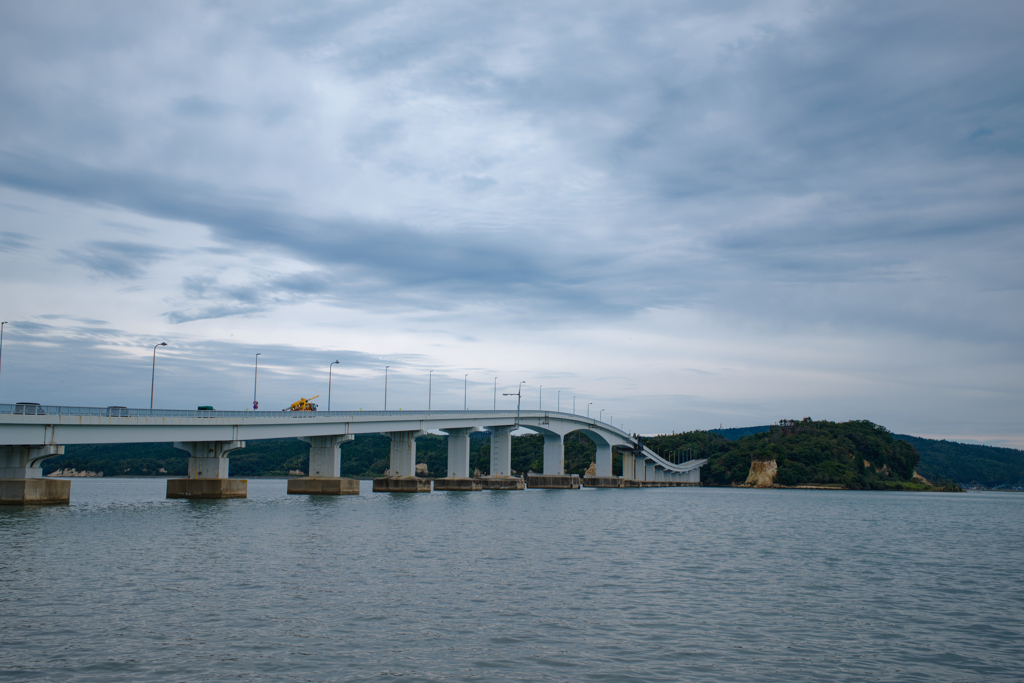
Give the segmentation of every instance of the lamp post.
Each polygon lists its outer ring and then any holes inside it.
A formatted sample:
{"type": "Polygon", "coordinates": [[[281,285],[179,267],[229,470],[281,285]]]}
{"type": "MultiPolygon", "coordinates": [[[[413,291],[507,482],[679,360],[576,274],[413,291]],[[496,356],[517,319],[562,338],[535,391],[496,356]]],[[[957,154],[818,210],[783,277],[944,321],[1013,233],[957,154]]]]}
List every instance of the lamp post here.
{"type": "Polygon", "coordinates": [[[387,378],[388,370],[389,366],[386,366],[385,371],[385,381],[384,404],[384,410],[387,411],[387,378]]]}
{"type": "Polygon", "coordinates": [[[494,380],[494,402],[493,409],[496,410],[496,383],[497,377],[495,377],[494,380]]]}
{"type": "Polygon", "coordinates": [[[258,357],[262,354],[258,353],[255,356],[254,383],[254,392],[253,409],[254,411],[258,409],[257,394],[258,368],[258,357]]]}
{"type": "Polygon", "coordinates": [[[156,349],[161,346],[166,346],[168,345],[165,341],[155,345],[153,351],[152,377],[151,378],[151,399],[150,410],[154,409],[153,408],[153,403],[155,384],[155,369],[156,349]]]}
{"type": "Polygon", "coordinates": [[[468,402],[468,373],[464,377],[464,411],[467,410],[468,402]]]}
{"type": "Polygon", "coordinates": [[[1,322],[0,323],[0,358],[2,358],[2,350],[3,330],[3,326],[9,323],[7,321],[3,321],[1,322]]]}
{"type": "Polygon", "coordinates": [[[516,427],[518,427],[519,423],[520,410],[521,406],[521,394],[522,386],[526,381],[521,381],[518,386],[516,393],[504,393],[503,396],[510,396],[515,395],[518,397],[517,404],[517,412],[516,427]]]}
{"type": "Polygon", "coordinates": [[[573,399],[573,413],[575,416],[576,412],[575,412],[576,410],[575,406],[576,404],[576,396],[574,396],[573,399]]]}
{"type": "Polygon", "coordinates": [[[539,410],[543,411],[542,404],[542,393],[543,385],[540,385],[539,390],[540,391],[539,396],[539,410]]]}
{"type": "Polygon", "coordinates": [[[428,413],[431,409],[432,393],[432,370],[430,370],[428,378],[428,413]]]}
{"type": "Polygon", "coordinates": [[[587,408],[587,418],[589,418],[589,408],[592,404],[594,402],[589,402],[587,408]]]}
{"type": "Polygon", "coordinates": [[[605,409],[601,409],[599,412],[599,421],[601,421],[601,418],[603,414],[603,410],[605,409]]]}
{"type": "Polygon", "coordinates": [[[329,365],[329,382],[328,405],[328,413],[331,409],[331,392],[332,376],[333,364],[340,364],[340,360],[336,360],[329,365]]]}
{"type": "Polygon", "coordinates": [[[557,395],[556,412],[560,412],[560,389],[557,393],[557,395]]]}

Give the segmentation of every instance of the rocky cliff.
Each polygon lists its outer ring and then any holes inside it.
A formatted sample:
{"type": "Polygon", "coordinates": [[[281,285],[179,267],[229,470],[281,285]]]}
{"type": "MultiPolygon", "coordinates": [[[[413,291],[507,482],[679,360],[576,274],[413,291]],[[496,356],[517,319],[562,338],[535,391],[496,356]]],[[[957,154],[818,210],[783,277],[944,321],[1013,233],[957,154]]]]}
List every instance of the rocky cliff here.
{"type": "Polygon", "coordinates": [[[774,486],[775,478],[778,472],[777,462],[774,460],[764,460],[752,459],[748,476],[743,486],[758,488],[770,488],[774,486]]]}

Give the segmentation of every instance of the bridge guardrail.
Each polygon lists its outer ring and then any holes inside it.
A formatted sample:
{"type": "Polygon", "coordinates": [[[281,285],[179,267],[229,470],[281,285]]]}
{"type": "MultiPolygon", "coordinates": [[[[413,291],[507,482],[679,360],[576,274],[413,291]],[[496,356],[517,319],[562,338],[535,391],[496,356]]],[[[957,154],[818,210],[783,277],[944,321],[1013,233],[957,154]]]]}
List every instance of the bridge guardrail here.
{"type": "MultiPolygon", "coordinates": [[[[516,410],[400,410],[378,411],[368,410],[346,411],[297,411],[247,410],[237,411],[209,410],[149,409],[128,408],[121,406],[93,407],[69,406],[31,405],[32,413],[23,408],[26,404],[0,404],[0,414],[65,416],[199,418],[279,418],[300,419],[362,417],[406,417],[412,419],[427,417],[455,417],[469,415],[516,415],[516,410]]],[[[591,417],[553,411],[524,411],[520,414],[525,417],[565,418],[588,422],[626,437],[631,436],[614,426],[591,417]]]]}

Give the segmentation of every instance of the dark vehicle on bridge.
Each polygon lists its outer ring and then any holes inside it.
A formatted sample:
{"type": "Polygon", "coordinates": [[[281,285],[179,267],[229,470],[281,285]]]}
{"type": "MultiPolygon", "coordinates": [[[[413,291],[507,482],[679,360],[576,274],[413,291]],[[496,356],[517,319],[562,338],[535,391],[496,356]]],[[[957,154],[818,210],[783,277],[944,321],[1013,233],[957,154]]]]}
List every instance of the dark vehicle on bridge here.
{"type": "Polygon", "coordinates": [[[20,402],[15,404],[14,413],[16,415],[45,415],[46,413],[45,409],[38,403],[26,402],[20,402]]]}

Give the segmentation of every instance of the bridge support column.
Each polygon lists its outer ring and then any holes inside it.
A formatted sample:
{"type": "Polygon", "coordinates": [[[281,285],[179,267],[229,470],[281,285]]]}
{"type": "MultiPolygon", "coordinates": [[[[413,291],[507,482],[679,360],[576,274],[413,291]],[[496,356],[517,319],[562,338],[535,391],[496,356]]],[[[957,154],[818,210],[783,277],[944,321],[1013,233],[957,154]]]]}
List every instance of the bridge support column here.
{"type": "Polygon", "coordinates": [[[544,433],[543,461],[544,475],[564,475],[564,443],[563,436],[559,434],[544,433]]]}
{"type": "Polygon", "coordinates": [[[483,489],[481,481],[469,476],[470,442],[470,433],[479,430],[476,428],[451,428],[442,430],[447,433],[448,453],[447,474],[445,478],[435,479],[433,483],[434,491],[478,491],[483,489]]]}
{"type": "Polygon", "coordinates": [[[244,441],[203,441],[201,442],[175,442],[174,447],[189,452],[188,479],[168,479],[166,497],[170,499],[187,498],[219,499],[228,498],[247,498],[247,480],[239,479],[229,479],[229,460],[226,456],[228,452],[246,447],[244,441]]]}
{"type": "Polygon", "coordinates": [[[644,481],[655,481],[655,473],[656,467],[654,462],[646,462],[645,460],[644,465],[645,474],[644,472],[644,481]]]}
{"type": "Polygon", "coordinates": [[[43,477],[41,466],[43,460],[65,454],[65,447],[57,445],[9,445],[0,447],[0,479],[26,479],[43,477]]]}
{"type": "Polygon", "coordinates": [[[444,430],[448,435],[448,459],[447,476],[454,478],[469,478],[470,444],[470,434],[474,428],[452,428],[444,430]]]}
{"type": "Polygon", "coordinates": [[[359,480],[340,477],[340,445],[353,440],[354,436],[350,434],[325,436],[299,437],[310,445],[308,477],[289,479],[287,493],[292,494],[327,495],[359,495],[359,480]]]}
{"type": "Polygon", "coordinates": [[[596,477],[612,477],[612,446],[609,444],[596,444],[596,477]]]}
{"type": "Polygon", "coordinates": [[[622,473],[623,480],[630,480],[635,479],[634,466],[633,468],[634,458],[632,451],[622,450],[623,475],[622,473]]]}
{"type": "Polygon", "coordinates": [[[426,432],[421,430],[384,433],[391,439],[390,452],[390,466],[386,477],[374,479],[373,486],[373,492],[431,492],[431,482],[426,479],[420,479],[415,476],[416,455],[416,446],[415,439],[426,432]]]}
{"type": "Polygon", "coordinates": [[[513,426],[499,426],[491,428],[491,448],[489,477],[501,476],[506,477],[511,476],[511,432],[516,428],[513,426]]]}
{"type": "Polygon", "coordinates": [[[64,446],[54,445],[8,445],[0,447],[0,505],[65,504],[70,502],[70,481],[57,479],[43,479],[41,464],[43,460],[64,454],[64,446]]]}

